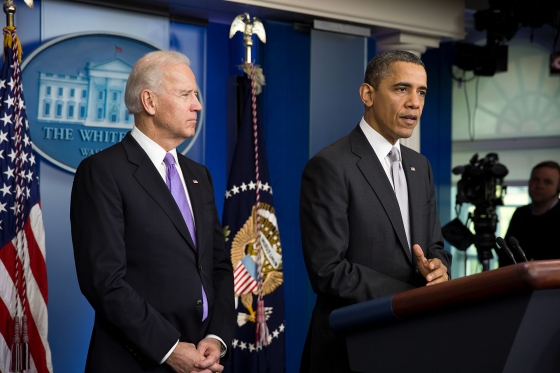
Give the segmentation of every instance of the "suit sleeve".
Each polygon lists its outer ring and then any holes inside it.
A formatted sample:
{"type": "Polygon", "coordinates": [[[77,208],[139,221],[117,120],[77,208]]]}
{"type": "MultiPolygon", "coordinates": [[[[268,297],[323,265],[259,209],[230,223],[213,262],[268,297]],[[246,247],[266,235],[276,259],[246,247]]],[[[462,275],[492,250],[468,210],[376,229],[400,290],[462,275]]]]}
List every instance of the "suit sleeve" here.
{"type": "Polygon", "coordinates": [[[452,254],[444,249],[444,245],[440,222],[437,213],[435,191],[432,170],[428,160],[426,159],[428,169],[430,198],[428,204],[430,220],[428,228],[428,247],[424,248],[426,258],[431,259],[438,258],[447,267],[449,277],[451,274],[452,254]]]}
{"type": "MultiPolygon", "coordinates": [[[[214,213],[213,238],[213,283],[215,300],[207,334],[214,334],[223,339],[227,346],[227,355],[223,358],[227,358],[231,347],[231,342],[233,339],[235,323],[234,294],[233,275],[233,271],[230,257],[225,247],[225,241],[221,224],[217,212],[214,200],[207,204],[212,206],[214,213]]],[[[206,170],[207,176],[212,186],[212,196],[213,194],[213,183],[210,173],[206,170]]]]}
{"type": "Polygon", "coordinates": [[[76,172],[71,197],[71,228],[77,274],[81,290],[96,312],[96,318],[114,328],[116,338],[123,340],[123,344],[137,355],[138,352],[157,365],[179,339],[180,333],[126,282],[127,263],[125,241],[125,226],[122,195],[126,190],[120,190],[108,166],[98,158],[92,156],[83,161],[76,172]]]}
{"type": "MultiPolygon", "coordinates": [[[[413,286],[363,265],[349,260],[350,227],[348,214],[350,205],[357,196],[350,195],[348,181],[344,174],[344,167],[324,156],[315,156],[308,163],[303,173],[300,197],[300,220],[304,258],[312,287],[317,294],[321,294],[340,300],[340,305],[356,303],[414,288],[413,286]]],[[[351,250],[370,250],[368,247],[353,248],[351,250]]]]}

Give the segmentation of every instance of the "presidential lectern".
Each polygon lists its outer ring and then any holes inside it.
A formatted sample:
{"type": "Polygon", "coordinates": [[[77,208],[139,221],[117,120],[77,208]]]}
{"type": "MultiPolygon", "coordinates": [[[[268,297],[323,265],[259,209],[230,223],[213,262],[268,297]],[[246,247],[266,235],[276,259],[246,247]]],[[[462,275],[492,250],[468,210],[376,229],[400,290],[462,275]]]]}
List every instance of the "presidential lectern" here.
{"type": "Polygon", "coordinates": [[[349,359],[352,372],[394,373],[403,372],[503,373],[560,372],[560,260],[526,262],[453,280],[446,283],[412,290],[338,309],[331,314],[330,321],[331,329],[346,336],[349,359]]]}

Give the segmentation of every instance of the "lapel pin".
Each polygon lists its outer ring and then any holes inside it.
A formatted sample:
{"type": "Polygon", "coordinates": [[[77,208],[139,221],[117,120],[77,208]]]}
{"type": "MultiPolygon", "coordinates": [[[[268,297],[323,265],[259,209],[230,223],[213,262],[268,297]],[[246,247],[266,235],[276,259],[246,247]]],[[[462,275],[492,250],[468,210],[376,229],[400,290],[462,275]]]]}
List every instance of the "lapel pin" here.
{"type": "Polygon", "coordinates": [[[416,171],[415,167],[411,167],[411,169],[410,167],[411,171],[416,171]]]}
{"type": "Polygon", "coordinates": [[[198,181],[197,180],[193,180],[194,185],[195,184],[198,184],[198,181]]]}

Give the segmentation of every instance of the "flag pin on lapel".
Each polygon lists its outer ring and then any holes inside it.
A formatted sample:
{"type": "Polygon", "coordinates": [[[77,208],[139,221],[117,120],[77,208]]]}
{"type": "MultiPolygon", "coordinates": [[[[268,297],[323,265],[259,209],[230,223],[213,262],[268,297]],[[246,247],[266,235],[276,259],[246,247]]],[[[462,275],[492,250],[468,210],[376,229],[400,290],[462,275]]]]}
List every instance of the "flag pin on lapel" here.
{"type": "Polygon", "coordinates": [[[195,184],[198,184],[198,181],[197,180],[193,180],[194,185],[195,184]]]}
{"type": "Polygon", "coordinates": [[[411,167],[411,169],[410,167],[411,171],[416,171],[415,167],[411,167]]]}

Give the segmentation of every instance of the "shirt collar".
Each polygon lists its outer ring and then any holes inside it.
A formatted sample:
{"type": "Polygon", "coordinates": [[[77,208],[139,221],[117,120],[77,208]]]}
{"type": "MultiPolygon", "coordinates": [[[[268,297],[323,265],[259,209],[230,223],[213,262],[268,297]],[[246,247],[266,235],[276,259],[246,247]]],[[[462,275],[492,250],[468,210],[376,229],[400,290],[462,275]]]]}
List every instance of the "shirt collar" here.
{"type": "MultiPolygon", "coordinates": [[[[162,163],[165,156],[167,152],[159,145],[147,136],[140,130],[134,125],[131,131],[132,136],[138,143],[147,154],[150,159],[157,169],[162,163]]],[[[173,156],[177,165],[177,158],[176,147],[169,151],[173,156]]]]}
{"type": "Polygon", "coordinates": [[[380,161],[382,163],[392,148],[394,146],[398,148],[399,152],[401,151],[400,146],[400,142],[399,140],[393,145],[386,139],[369,125],[368,124],[362,116],[362,118],[359,125],[376,154],[380,161]]]}

